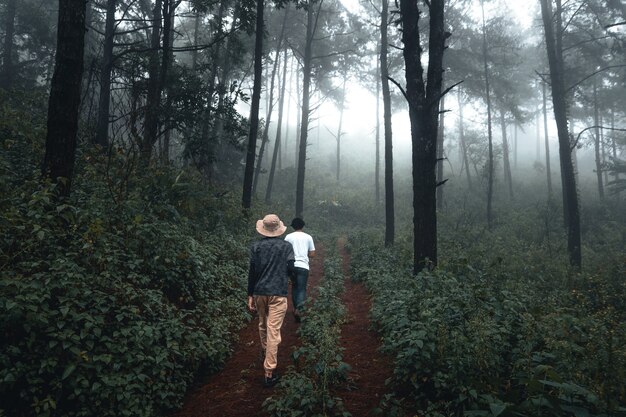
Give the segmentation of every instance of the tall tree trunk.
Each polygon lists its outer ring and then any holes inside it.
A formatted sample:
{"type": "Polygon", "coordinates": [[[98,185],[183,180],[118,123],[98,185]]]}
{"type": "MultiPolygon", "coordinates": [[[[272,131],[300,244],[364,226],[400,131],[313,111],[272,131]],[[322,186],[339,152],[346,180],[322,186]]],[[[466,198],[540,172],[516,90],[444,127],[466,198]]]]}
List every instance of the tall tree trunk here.
{"type": "Polygon", "coordinates": [[[384,150],[385,170],[385,175],[384,179],[385,187],[385,246],[388,247],[394,244],[395,236],[395,218],[394,195],[393,166],[393,146],[391,116],[391,98],[389,84],[388,61],[388,0],[382,0],[380,55],[380,70],[383,101],[384,150]]]}
{"type": "Polygon", "coordinates": [[[510,164],[509,153],[509,148],[507,134],[506,118],[505,111],[501,110],[500,116],[501,128],[502,132],[503,152],[503,157],[504,175],[507,186],[509,191],[509,195],[512,200],[514,196],[512,181],[512,176],[510,164]]]}
{"type": "MultiPolygon", "coordinates": [[[[287,158],[287,146],[289,142],[289,125],[291,121],[291,93],[287,97],[287,113],[285,116],[285,129],[284,140],[281,141],[280,150],[278,154],[278,170],[283,169],[283,153],[287,158]]],[[[289,59],[289,62],[287,63],[289,70],[289,81],[282,88],[287,91],[292,91],[291,87],[293,84],[293,60],[289,59]]],[[[285,59],[287,59],[287,55],[285,55],[285,59]]],[[[284,52],[287,54],[287,51],[284,52]]]]}
{"type": "Polygon", "coordinates": [[[158,137],[159,113],[162,86],[161,81],[159,63],[159,58],[160,40],[162,24],[162,14],[163,0],[156,0],[153,12],[153,26],[151,34],[151,49],[149,53],[148,64],[148,73],[147,92],[144,121],[144,136],[140,148],[140,156],[144,165],[148,165],[151,157],[152,149],[158,137]]]}
{"type": "Polygon", "coordinates": [[[11,89],[13,85],[14,72],[13,57],[15,24],[16,12],[16,4],[17,0],[7,0],[4,20],[5,28],[5,32],[3,54],[2,70],[0,74],[0,88],[7,90],[11,89]]]}
{"type": "Polygon", "coordinates": [[[282,44],[286,27],[287,20],[289,13],[289,8],[287,4],[284,15],[281,31],[277,40],[276,53],[273,65],[268,98],[266,119],[262,135],[262,139],[257,162],[253,186],[253,195],[256,191],[259,177],[261,173],[261,169],[266,145],[269,139],[269,131],[274,105],[274,92],[275,80],[278,69],[278,64],[280,60],[280,53],[282,49],[282,44]]]}
{"type": "MultiPolygon", "coordinates": [[[[614,108],[611,108],[611,132],[613,132],[611,136],[612,154],[613,161],[617,159],[617,148],[616,139],[614,134],[615,130],[615,112],[614,108]]],[[[620,177],[618,173],[616,172],[612,175],[614,175],[614,181],[619,181],[620,177]]],[[[618,192],[618,196],[619,198],[619,194],[618,192]]]]}
{"type": "Polygon", "coordinates": [[[595,133],[594,144],[595,157],[596,173],[598,185],[598,191],[600,199],[603,200],[604,198],[604,189],[602,172],[603,170],[601,154],[601,149],[600,140],[601,142],[600,125],[599,108],[597,94],[597,84],[594,79],[593,90],[594,114],[595,133]]]}
{"type": "Polygon", "coordinates": [[[283,65],[282,82],[280,90],[279,105],[278,114],[277,129],[271,165],[267,186],[265,198],[266,204],[270,204],[273,184],[277,160],[280,160],[281,138],[283,119],[283,113],[286,89],[288,54],[288,48],[284,47],[284,58],[283,65]]]}
{"type": "MultiPolygon", "coordinates": [[[[289,135],[290,131],[291,111],[291,106],[292,102],[291,93],[287,98],[287,111],[285,125],[284,146],[281,146],[281,150],[279,160],[279,164],[278,166],[279,170],[282,169],[282,155],[284,154],[287,159],[288,145],[289,135]]],[[[292,92],[293,78],[294,73],[293,64],[294,60],[290,58],[289,65],[289,81],[286,90],[292,92]]],[[[298,105],[300,103],[295,103],[298,105]]]]}
{"type": "MultiPolygon", "coordinates": [[[[217,104],[215,113],[218,115],[224,114],[224,104],[226,101],[226,97],[230,92],[232,73],[231,59],[237,38],[236,34],[231,32],[228,37],[225,46],[220,45],[216,45],[213,61],[215,62],[213,69],[214,78],[211,79],[212,86],[209,90],[212,96],[217,91],[217,104]],[[219,79],[219,84],[215,88],[215,78],[219,79]]],[[[217,169],[217,162],[221,160],[229,150],[229,142],[224,140],[224,117],[215,117],[215,122],[213,125],[212,142],[209,143],[209,164],[208,173],[212,176],[217,169]]],[[[214,37],[219,37],[223,36],[223,23],[224,15],[232,3],[227,0],[222,0],[220,4],[218,15],[219,24],[218,22],[215,32],[214,37]]],[[[241,19],[242,9],[242,2],[236,2],[231,17],[232,22],[237,22],[241,19]]],[[[206,111],[211,112],[210,106],[206,111]]]]}
{"type": "MultiPolygon", "coordinates": [[[[296,194],[296,217],[302,217],[304,209],[304,185],[305,173],[306,153],[308,134],[310,110],[310,86],[311,78],[312,44],[315,31],[313,16],[314,18],[313,4],[309,1],[307,9],[307,19],[305,49],[303,60],[303,77],[302,100],[302,108],[297,167],[296,194]]],[[[319,8],[322,2],[320,2],[319,8]]]]}
{"type": "Polygon", "coordinates": [[[540,115],[539,110],[536,114],[535,127],[536,125],[536,161],[539,162],[541,158],[540,151],[540,140],[541,136],[540,131],[540,115]]]}
{"type": "Polygon", "coordinates": [[[96,129],[95,143],[105,149],[107,149],[109,144],[108,137],[110,118],[111,80],[113,61],[113,54],[115,31],[115,13],[117,0],[107,0],[106,11],[106,17],[102,64],[101,69],[99,102],[97,128],[96,129]]]}
{"type": "Polygon", "coordinates": [[[560,158],[565,199],[564,203],[567,213],[568,249],[570,264],[579,270],[582,262],[581,249],[581,240],[580,219],[575,172],[572,160],[572,147],[568,128],[566,94],[563,77],[564,73],[563,62],[561,56],[562,51],[560,47],[559,36],[555,36],[555,32],[561,31],[560,20],[561,9],[559,0],[557,0],[557,27],[553,27],[553,17],[547,0],[540,0],[550,72],[553,106],[558,133],[560,158]]]}
{"type": "MultiPolygon", "coordinates": [[[[197,47],[199,43],[200,26],[201,16],[197,10],[194,14],[194,22],[193,43],[193,47],[197,47]]],[[[194,48],[191,52],[191,57],[192,63],[191,68],[194,75],[197,71],[198,63],[198,50],[194,48]]]]}
{"type": "Polygon", "coordinates": [[[488,178],[487,201],[487,216],[488,228],[491,229],[493,224],[492,202],[493,198],[494,167],[493,146],[492,123],[491,103],[490,92],[490,80],[488,68],[488,61],[485,18],[484,13],[484,1],[481,0],[482,22],[483,37],[482,44],[483,60],[485,83],[485,90],[487,109],[488,144],[488,178]]]}
{"type": "Polygon", "coordinates": [[[256,19],[255,48],[254,75],[253,94],[252,94],[250,118],[250,126],[243,185],[242,205],[244,209],[249,209],[251,205],[256,146],[258,133],[259,117],[259,108],[261,91],[262,75],[262,65],[264,26],[264,19],[263,15],[264,9],[264,0],[257,0],[256,19]]]}
{"type": "Polygon", "coordinates": [[[437,181],[436,179],[438,185],[436,194],[437,204],[437,209],[440,210],[443,208],[443,177],[444,143],[444,136],[445,102],[445,96],[441,97],[440,106],[439,123],[437,141],[437,181]]]}
{"type": "MultiPolygon", "coordinates": [[[[607,161],[607,155],[605,137],[605,133],[604,128],[601,128],[600,131],[601,156],[602,164],[602,168],[604,180],[604,185],[608,184],[608,171],[605,165],[607,161]]],[[[603,126],[604,121],[602,116],[600,116],[600,125],[603,126]]]]}
{"type": "Polygon", "coordinates": [[[164,127],[162,152],[161,155],[161,162],[165,165],[169,164],[169,160],[170,140],[172,131],[171,122],[169,119],[172,107],[172,97],[170,89],[170,72],[172,68],[174,60],[174,54],[173,50],[174,44],[174,19],[176,9],[182,0],[166,0],[164,7],[164,20],[163,43],[164,47],[163,54],[163,63],[162,84],[167,96],[165,104],[164,114],[167,119],[164,127]]]}
{"type": "Polygon", "coordinates": [[[295,160],[294,165],[297,171],[298,166],[300,147],[301,128],[302,114],[302,106],[301,108],[302,99],[301,78],[299,69],[296,73],[296,110],[297,108],[296,117],[296,131],[295,154],[295,160]]]}
{"type": "Polygon", "coordinates": [[[514,167],[516,171],[518,167],[518,126],[516,122],[514,125],[514,167]]]}
{"type": "Polygon", "coordinates": [[[465,142],[464,131],[463,106],[462,99],[462,93],[459,87],[457,97],[458,101],[459,111],[459,135],[461,146],[463,161],[465,168],[468,185],[470,190],[473,188],[472,183],[470,171],[467,147],[465,142]]]}
{"type": "Polygon", "coordinates": [[[416,0],[400,0],[400,6],[402,29],[403,54],[405,63],[406,95],[409,105],[409,112],[411,127],[412,151],[414,228],[413,233],[414,259],[414,274],[427,267],[437,265],[436,169],[437,159],[437,137],[439,110],[443,73],[443,56],[445,48],[445,40],[448,35],[444,29],[444,0],[430,0],[429,5],[430,17],[428,49],[428,67],[426,81],[421,61],[421,39],[419,29],[420,12],[416,0]]]}
{"type": "MultiPolygon", "coordinates": [[[[381,83],[377,81],[381,79],[380,59],[376,59],[376,110],[375,154],[375,201],[377,206],[380,201],[380,97],[381,83]]],[[[378,42],[377,49],[381,55],[380,41],[378,42]]]]}
{"type": "Polygon", "coordinates": [[[47,132],[46,137],[45,154],[42,166],[42,176],[50,179],[58,184],[60,195],[68,197],[70,193],[76,152],[81,85],[82,77],[85,30],[86,4],[85,0],[59,0],[57,43],[54,74],[52,79],[48,107],[47,132]]]}
{"type": "Polygon", "coordinates": [[[543,110],[544,132],[545,149],[546,161],[546,169],[548,192],[550,198],[552,195],[552,190],[551,169],[550,160],[549,137],[548,132],[547,109],[547,103],[546,84],[544,81],[542,84],[542,94],[543,110]]]}
{"type": "MultiPolygon", "coordinates": [[[[207,179],[211,181],[213,174],[214,164],[217,159],[217,132],[223,128],[219,125],[221,117],[214,117],[215,111],[214,112],[215,92],[220,89],[215,85],[219,77],[220,63],[222,59],[222,55],[221,50],[223,46],[218,42],[211,50],[210,58],[211,68],[208,74],[207,93],[206,91],[207,103],[203,113],[201,125],[201,137],[200,142],[203,147],[204,154],[201,160],[201,166],[207,179]],[[213,124],[213,131],[211,128],[212,123],[216,118],[218,122],[213,124]]],[[[217,15],[211,27],[214,39],[219,39],[223,34],[223,19],[228,2],[222,1],[219,6],[217,15]]],[[[219,92],[217,108],[221,108],[223,97],[219,92]]]]}
{"type": "Polygon", "coordinates": [[[337,130],[337,134],[335,135],[336,141],[336,180],[338,183],[340,179],[341,159],[341,141],[343,133],[342,131],[343,125],[343,118],[344,112],[346,91],[347,73],[343,73],[343,81],[340,106],[340,113],[339,122],[337,130]]]}

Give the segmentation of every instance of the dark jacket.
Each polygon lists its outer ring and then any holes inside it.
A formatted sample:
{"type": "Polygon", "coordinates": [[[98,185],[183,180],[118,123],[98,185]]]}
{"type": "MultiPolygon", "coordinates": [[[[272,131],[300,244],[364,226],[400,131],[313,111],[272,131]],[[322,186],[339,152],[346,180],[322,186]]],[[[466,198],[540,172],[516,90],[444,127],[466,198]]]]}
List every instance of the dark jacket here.
{"type": "Polygon", "coordinates": [[[288,296],[288,283],[289,277],[293,272],[293,268],[295,258],[292,245],[281,238],[270,238],[266,237],[251,244],[249,273],[248,278],[248,295],[261,295],[288,296]]]}

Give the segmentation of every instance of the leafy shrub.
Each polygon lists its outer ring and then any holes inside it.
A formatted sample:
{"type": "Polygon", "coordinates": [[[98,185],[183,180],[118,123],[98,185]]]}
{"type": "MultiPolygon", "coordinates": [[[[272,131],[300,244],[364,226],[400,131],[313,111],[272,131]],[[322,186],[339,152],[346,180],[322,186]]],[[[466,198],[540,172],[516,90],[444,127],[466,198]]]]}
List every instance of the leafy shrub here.
{"type": "Polygon", "coordinates": [[[36,182],[25,182],[0,200],[0,398],[0,415],[77,416],[156,416],[179,406],[186,391],[198,372],[213,372],[219,369],[230,353],[234,333],[248,319],[244,309],[247,250],[245,235],[230,225],[227,233],[224,223],[235,220],[237,211],[223,195],[202,193],[191,177],[183,188],[180,177],[164,170],[126,184],[125,192],[111,199],[111,185],[98,167],[83,167],[70,200],[59,200],[53,187],[42,187],[36,182]],[[192,200],[197,200],[195,211],[189,208],[192,200]],[[207,216],[214,222],[210,226],[205,223],[207,216]]]}
{"type": "MultiPolygon", "coordinates": [[[[414,276],[403,267],[407,262],[405,252],[385,249],[371,243],[368,236],[356,236],[352,238],[354,276],[365,281],[374,296],[372,315],[384,341],[383,350],[395,358],[394,381],[400,395],[414,401],[413,411],[420,415],[531,416],[539,415],[580,416],[624,415],[626,398],[622,382],[626,365],[626,332],[621,324],[626,309],[622,299],[626,293],[623,281],[612,275],[567,278],[549,274],[552,268],[545,267],[543,275],[515,275],[515,269],[502,265],[507,260],[491,263],[488,255],[470,261],[462,255],[445,262],[435,271],[414,276]]],[[[623,273],[623,267],[615,266],[623,273]]]]}

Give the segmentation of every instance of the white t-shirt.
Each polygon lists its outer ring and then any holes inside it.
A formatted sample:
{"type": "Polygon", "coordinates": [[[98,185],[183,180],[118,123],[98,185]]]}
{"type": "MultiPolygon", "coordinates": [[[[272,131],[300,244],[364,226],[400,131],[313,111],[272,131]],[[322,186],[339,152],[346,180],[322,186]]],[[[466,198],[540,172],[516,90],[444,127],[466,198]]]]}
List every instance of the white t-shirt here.
{"type": "Polygon", "coordinates": [[[308,253],[315,250],[313,239],[309,234],[301,231],[296,231],[289,234],[285,238],[286,241],[292,244],[295,255],[295,262],[293,266],[309,270],[309,262],[308,253]]]}

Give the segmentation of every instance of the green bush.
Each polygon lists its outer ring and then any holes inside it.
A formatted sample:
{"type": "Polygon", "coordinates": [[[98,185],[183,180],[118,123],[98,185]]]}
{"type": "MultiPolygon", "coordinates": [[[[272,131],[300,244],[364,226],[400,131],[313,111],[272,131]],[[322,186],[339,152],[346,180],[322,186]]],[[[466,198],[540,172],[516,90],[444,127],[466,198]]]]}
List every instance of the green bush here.
{"type": "MultiPolygon", "coordinates": [[[[77,416],[157,416],[180,406],[187,389],[198,373],[217,371],[230,353],[236,330],[249,318],[244,308],[247,259],[246,235],[235,225],[239,209],[221,192],[207,193],[190,175],[166,171],[150,172],[125,183],[111,183],[100,165],[88,165],[86,156],[79,165],[79,173],[70,199],[59,199],[54,187],[41,186],[37,181],[25,181],[0,199],[0,398],[0,415],[77,416]]],[[[3,171],[3,181],[14,183],[3,171]]]]}
{"type": "MultiPolygon", "coordinates": [[[[544,266],[544,274],[523,274],[524,268],[518,266],[520,274],[516,275],[515,259],[503,259],[493,263],[492,253],[470,261],[460,253],[434,271],[413,276],[406,268],[406,251],[388,250],[372,243],[368,235],[352,238],[354,276],[365,281],[374,296],[372,315],[384,341],[383,350],[395,358],[394,381],[400,395],[413,401],[411,411],[424,416],[453,415],[502,416],[571,415],[582,416],[624,415],[626,398],[622,382],[626,376],[626,332],[623,326],[625,287],[617,272],[600,277],[578,276],[570,279],[552,274],[553,270],[544,266]]],[[[623,267],[615,266],[623,275],[623,267]]]]}

